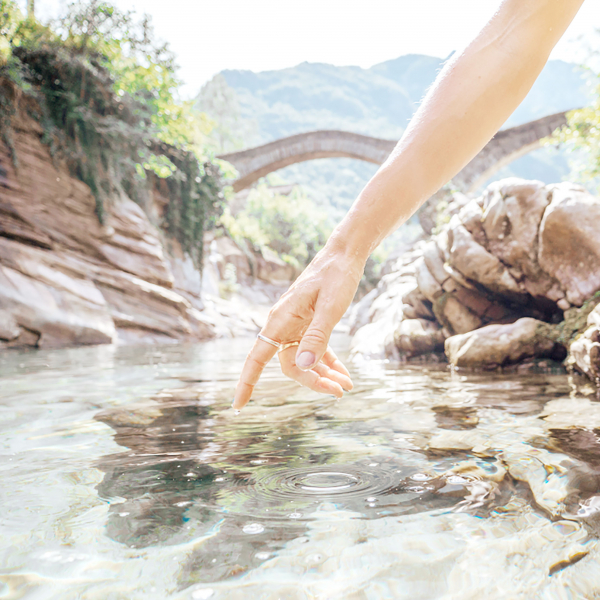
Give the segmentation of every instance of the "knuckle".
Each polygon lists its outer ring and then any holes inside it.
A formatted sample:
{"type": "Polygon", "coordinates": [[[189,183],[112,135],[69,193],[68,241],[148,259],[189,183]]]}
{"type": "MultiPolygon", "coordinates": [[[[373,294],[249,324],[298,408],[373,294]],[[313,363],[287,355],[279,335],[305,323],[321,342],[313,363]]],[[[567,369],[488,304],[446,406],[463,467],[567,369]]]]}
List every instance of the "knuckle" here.
{"type": "Polygon", "coordinates": [[[267,362],[263,360],[258,359],[251,355],[250,354],[247,358],[248,363],[253,363],[260,367],[261,370],[265,368],[267,364],[267,362]]]}
{"type": "Polygon", "coordinates": [[[302,341],[313,345],[320,346],[327,345],[329,337],[327,333],[323,329],[316,327],[310,327],[306,332],[303,337],[302,341]]]}

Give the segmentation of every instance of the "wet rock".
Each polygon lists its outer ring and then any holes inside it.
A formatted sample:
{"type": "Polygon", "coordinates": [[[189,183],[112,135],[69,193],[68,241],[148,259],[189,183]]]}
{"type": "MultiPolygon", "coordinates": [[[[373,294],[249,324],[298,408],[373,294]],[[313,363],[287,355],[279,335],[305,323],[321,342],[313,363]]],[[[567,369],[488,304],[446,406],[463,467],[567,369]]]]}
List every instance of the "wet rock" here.
{"type": "Polygon", "coordinates": [[[568,362],[568,366],[586,375],[594,382],[600,382],[600,303],[590,313],[587,319],[586,326],[580,336],[575,339],[570,347],[570,354],[568,362]]]}
{"type": "Polygon", "coordinates": [[[494,368],[509,364],[514,364],[531,357],[552,357],[557,355],[556,330],[546,323],[530,318],[522,318],[514,323],[501,325],[489,325],[468,333],[448,338],[445,343],[445,351],[451,364],[456,367],[477,368],[494,368]]]}
{"type": "Polygon", "coordinates": [[[439,325],[431,321],[423,319],[409,319],[407,320],[402,320],[399,326],[393,335],[393,341],[394,347],[400,350],[403,355],[408,357],[440,351],[443,347],[445,337],[439,325]]]}

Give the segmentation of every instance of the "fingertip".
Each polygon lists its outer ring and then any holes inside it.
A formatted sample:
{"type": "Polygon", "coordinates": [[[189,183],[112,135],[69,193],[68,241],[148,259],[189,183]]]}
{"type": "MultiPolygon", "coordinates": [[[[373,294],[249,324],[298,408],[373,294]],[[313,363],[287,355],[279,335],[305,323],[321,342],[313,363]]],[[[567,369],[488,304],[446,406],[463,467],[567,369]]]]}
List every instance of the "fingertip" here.
{"type": "Polygon", "coordinates": [[[310,351],[298,351],[295,361],[296,366],[300,369],[304,371],[310,370],[317,362],[316,357],[314,353],[310,351]]]}
{"type": "Polygon", "coordinates": [[[239,397],[234,397],[234,398],[231,404],[231,408],[236,411],[236,414],[240,414],[239,413],[245,406],[248,402],[249,401],[239,397]]]}
{"type": "Polygon", "coordinates": [[[338,400],[342,398],[344,394],[344,391],[342,387],[336,382],[331,382],[330,386],[328,386],[329,388],[329,392],[333,394],[338,400]]]}

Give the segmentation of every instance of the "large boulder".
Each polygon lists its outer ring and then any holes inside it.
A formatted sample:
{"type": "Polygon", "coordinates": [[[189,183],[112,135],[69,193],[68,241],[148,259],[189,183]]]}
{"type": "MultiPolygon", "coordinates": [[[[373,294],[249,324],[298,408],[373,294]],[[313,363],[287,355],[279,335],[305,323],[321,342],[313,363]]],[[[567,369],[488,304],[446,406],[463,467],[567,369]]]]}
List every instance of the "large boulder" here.
{"type": "Polygon", "coordinates": [[[583,189],[569,184],[563,184],[552,187],[552,201],[544,213],[540,228],[539,247],[539,263],[541,268],[558,282],[561,289],[570,305],[581,306],[584,301],[600,289],[600,203],[596,197],[592,196],[583,189]]]}

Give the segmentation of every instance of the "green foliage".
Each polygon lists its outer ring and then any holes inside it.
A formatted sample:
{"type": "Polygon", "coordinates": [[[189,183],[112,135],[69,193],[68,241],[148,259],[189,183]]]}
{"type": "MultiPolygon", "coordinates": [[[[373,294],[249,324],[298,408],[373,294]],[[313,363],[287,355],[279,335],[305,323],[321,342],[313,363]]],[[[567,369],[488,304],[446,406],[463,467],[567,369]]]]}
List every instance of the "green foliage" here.
{"type": "Polygon", "coordinates": [[[577,152],[580,158],[572,163],[572,177],[582,182],[588,182],[600,179],[600,72],[596,75],[595,96],[590,106],[569,112],[567,125],[556,132],[547,140],[547,144],[564,144],[569,150],[577,152]]]}
{"type": "Polygon", "coordinates": [[[268,247],[278,253],[283,259],[297,267],[306,266],[324,244],[331,230],[325,213],[317,208],[313,202],[298,188],[294,189],[289,196],[275,193],[264,184],[250,191],[245,209],[234,217],[227,207],[220,220],[235,241],[239,244],[247,241],[258,250],[268,247]]]}
{"type": "Polygon", "coordinates": [[[181,243],[183,250],[189,254],[196,265],[201,269],[203,256],[203,235],[204,231],[214,225],[220,210],[220,206],[223,196],[219,182],[217,167],[208,162],[200,166],[194,155],[188,152],[171,152],[171,159],[176,168],[175,174],[167,179],[171,200],[166,209],[166,227],[168,232],[181,243]]]}
{"type": "Polygon", "coordinates": [[[202,167],[197,157],[204,161],[203,142],[210,129],[209,118],[193,110],[191,103],[180,102],[177,95],[178,82],[173,55],[165,44],[157,43],[148,17],[137,20],[132,12],[123,12],[101,0],[79,0],[68,5],[66,16],[47,27],[22,15],[12,0],[0,0],[0,106],[3,118],[0,122],[3,137],[10,147],[10,116],[24,98],[31,114],[43,124],[45,140],[53,153],[59,152],[67,161],[73,173],[88,185],[95,196],[98,216],[102,222],[106,200],[125,192],[144,207],[148,192],[148,172],[167,179],[171,197],[166,216],[166,226],[201,267],[202,235],[206,220],[211,218],[222,198],[218,169],[208,164],[202,167]]]}
{"type": "Polygon", "coordinates": [[[223,75],[217,74],[203,86],[195,102],[195,107],[212,120],[212,128],[207,138],[207,145],[217,154],[229,152],[250,146],[255,142],[257,127],[256,122],[248,119],[242,119],[237,94],[227,83],[223,75]]]}

